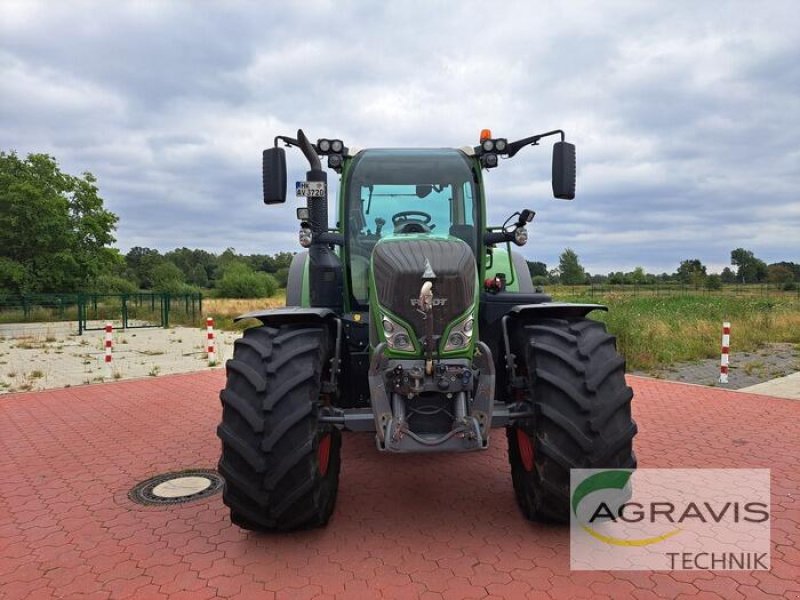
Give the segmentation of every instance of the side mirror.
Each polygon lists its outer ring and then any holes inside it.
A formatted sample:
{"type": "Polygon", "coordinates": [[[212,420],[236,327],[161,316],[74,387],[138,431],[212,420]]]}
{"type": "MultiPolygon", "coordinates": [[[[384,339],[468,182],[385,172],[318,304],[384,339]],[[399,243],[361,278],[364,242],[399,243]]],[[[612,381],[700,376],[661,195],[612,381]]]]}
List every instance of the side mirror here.
{"type": "Polygon", "coordinates": [[[284,203],[286,199],[287,175],[286,167],[285,148],[273,147],[263,151],[262,162],[263,186],[264,204],[271,204],[284,203]]]}
{"type": "Polygon", "coordinates": [[[554,197],[559,199],[572,200],[575,196],[576,174],[576,158],[575,145],[563,141],[555,143],[553,147],[552,178],[552,187],[554,197]]]}

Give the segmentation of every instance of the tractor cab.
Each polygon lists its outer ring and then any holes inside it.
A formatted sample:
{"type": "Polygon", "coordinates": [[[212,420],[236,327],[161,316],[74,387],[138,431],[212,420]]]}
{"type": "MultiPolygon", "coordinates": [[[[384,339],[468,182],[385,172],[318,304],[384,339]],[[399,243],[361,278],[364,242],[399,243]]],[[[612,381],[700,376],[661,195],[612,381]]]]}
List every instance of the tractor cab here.
{"type": "Polygon", "coordinates": [[[344,254],[345,279],[351,292],[351,302],[354,309],[367,310],[369,298],[369,266],[376,244],[390,240],[431,239],[447,240],[451,238],[465,242],[474,258],[478,256],[477,235],[481,218],[478,177],[468,157],[462,151],[451,149],[372,149],[358,152],[343,174],[341,203],[344,220],[344,254]]]}

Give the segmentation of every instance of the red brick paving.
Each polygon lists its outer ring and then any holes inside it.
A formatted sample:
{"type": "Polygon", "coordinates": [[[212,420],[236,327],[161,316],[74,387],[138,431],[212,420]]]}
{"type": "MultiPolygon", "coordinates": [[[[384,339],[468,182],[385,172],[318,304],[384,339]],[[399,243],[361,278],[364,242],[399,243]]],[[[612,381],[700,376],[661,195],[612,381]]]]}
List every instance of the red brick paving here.
{"type": "Polygon", "coordinates": [[[215,467],[219,446],[214,432],[221,409],[216,395],[224,380],[221,371],[7,396],[0,399],[0,598],[296,598],[414,598],[439,599],[548,597],[557,598],[800,598],[800,449],[800,404],[792,401],[632,377],[635,416],[641,429],[635,446],[641,467],[767,467],[772,469],[772,572],[570,572],[568,530],[528,523],[518,514],[512,491],[503,435],[496,435],[494,448],[484,454],[399,456],[377,454],[370,435],[346,435],[338,507],[327,529],[284,535],[254,535],[231,526],[220,496],[174,507],[142,507],[131,502],[126,494],[133,485],[156,474],[189,468],[215,467]]]}

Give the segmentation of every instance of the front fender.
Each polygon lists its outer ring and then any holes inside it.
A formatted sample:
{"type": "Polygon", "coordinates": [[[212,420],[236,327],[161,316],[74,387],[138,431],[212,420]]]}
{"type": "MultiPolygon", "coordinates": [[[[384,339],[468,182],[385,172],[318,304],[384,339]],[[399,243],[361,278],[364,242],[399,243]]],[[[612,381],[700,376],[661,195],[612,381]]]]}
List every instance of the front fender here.
{"type": "Polygon", "coordinates": [[[336,313],[330,309],[326,308],[308,308],[291,306],[293,307],[285,307],[253,311],[236,317],[233,321],[238,321],[249,318],[260,320],[265,325],[278,326],[287,324],[312,322],[317,323],[322,323],[335,317],[336,313]]]}
{"type": "Polygon", "coordinates": [[[589,313],[595,310],[609,311],[606,305],[594,304],[587,304],[552,302],[542,302],[544,303],[516,305],[509,310],[509,314],[515,316],[532,316],[536,318],[580,318],[584,317],[589,313]]]}

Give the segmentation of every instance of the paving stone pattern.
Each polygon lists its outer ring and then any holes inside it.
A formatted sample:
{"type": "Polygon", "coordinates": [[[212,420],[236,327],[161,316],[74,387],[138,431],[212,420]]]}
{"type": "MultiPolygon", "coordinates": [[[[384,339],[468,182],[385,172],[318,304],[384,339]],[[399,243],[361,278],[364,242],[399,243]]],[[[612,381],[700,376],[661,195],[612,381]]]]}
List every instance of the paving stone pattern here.
{"type": "Polygon", "coordinates": [[[224,381],[220,370],[6,396],[0,398],[0,598],[10,600],[28,598],[192,598],[407,598],[463,600],[469,598],[674,598],[701,599],[800,598],[800,493],[800,404],[792,401],[633,377],[635,415],[641,429],[635,445],[641,467],[769,467],[772,471],[772,572],[570,572],[568,529],[529,523],[522,518],[514,502],[503,433],[498,431],[488,452],[457,455],[399,456],[377,454],[371,435],[345,435],[339,503],[328,528],[285,535],[255,535],[231,525],[219,495],[188,504],[147,508],[130,502],[126,494],[135,483],[164,472],[215,465],[220,447],[214,431],[221,412],[217,394],[224,381]]]}

